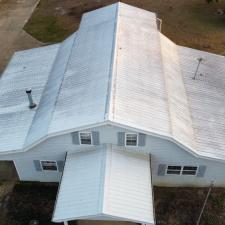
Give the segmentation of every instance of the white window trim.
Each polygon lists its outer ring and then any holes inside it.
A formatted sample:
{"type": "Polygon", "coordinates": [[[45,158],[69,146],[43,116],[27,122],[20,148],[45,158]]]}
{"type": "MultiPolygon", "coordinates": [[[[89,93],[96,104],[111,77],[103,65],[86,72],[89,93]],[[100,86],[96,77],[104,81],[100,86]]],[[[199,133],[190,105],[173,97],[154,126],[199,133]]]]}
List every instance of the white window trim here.
{"type": "Polygon", "coordinates": [[[59,172],[58,167],[57,161],[55,160],[39,160],[41,167],[42,171],[55,172],[59,172]],[[44,170],[42,164],[42,162],[49,162],[48,161],[57,163],[56,164],[56,166],[57,170],[44,170]]]}
{"type": "Polygon", "coordinates": [[[80,145],[91,146],[93,145],[93,141],[92,132],[79,132],[79,141],[80,145]],[[82,133],[89,134],[91,134],[91,144],[82,144],[81,141],[81,135],[82,133]]]}
{"type": "MultiPolygon", "coordinates": [[[[167,165],[166,171],[166,175],[169,176],[175,176],[173,175],[177,176],[181,176],[182,174],[181,175],[182,171],[182,168],[184,168],[180,165],[174,165],[168,164],[170,165],[167,165]],[[181,167],[180,172],[179,174],[168,174],[168,167],[171,166],[177,166],[181,167]]],[[[178,170],[173,170],[176,171],[178,170]]]]}
{"type": "MultiPolygon", "coordinates": [[[[197,176],[198,171],[199,167],[200,166],[190,166],[191,167],[196,167],[196,171],[194,172],[197,172],[193,175],[189,174],[182,174],[183,170],[183,169],[185,166],[189,166],[189,165],[186,165],[182,167],[181,175],[186,176],[197,176]]],[[[190,170],[184,170],[187,171],[192,171],[190,170]]]]}
{"type": "MultiPolygon", "coordinates": [[[[192,165],[184,165],[184,166],[178,165],[174,165],[168,164],[167,166],[165,175],[170,176],[175,176],[173,175],[178,176],[190,176],[194,177],[197,176],[198,171],[199,167],[200,166],[192,165]],[[168,170],[168,166],[180,166],[181,167],[180,174],[168,174],[167,172],[168,170]],[[195,167],[197,167],[196,172],[196,174],[195,175],[189,174],[182,174],[184,167],[187,167],[185,166],[195,167]]],[[[189,170],[184,170],[187,171],[189,170]]]]}
{"type": "Polygon", "coordinates": [[[139,142],[138,137],[139,136],[138,133],[125,133],[125,147],[138,147],[138,140],[139,142]],[[136,135],[137,137],[136,145],[127,145],[127,135],[136,135]]]}

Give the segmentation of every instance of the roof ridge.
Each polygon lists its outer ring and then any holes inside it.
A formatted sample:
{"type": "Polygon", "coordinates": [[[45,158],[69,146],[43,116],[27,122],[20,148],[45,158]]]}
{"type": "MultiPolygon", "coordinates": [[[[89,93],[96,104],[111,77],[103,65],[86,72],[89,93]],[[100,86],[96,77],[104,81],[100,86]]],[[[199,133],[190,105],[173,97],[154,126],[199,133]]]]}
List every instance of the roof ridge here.
{"type": "MultiPolygon", "coordinates": [[[[41,99],[39,105],[42,104],[44,104],[43,99],[45,100],[49,100],[47,99],[46,98],[46,92],[48,92],[48,90],[47,88],[49,83],[52,79],[53,77],[53,73],[56,65],[57,65],[56,63],[60,56],[60,51],[63,49],[64,45],[68,39],[74,35],[73,40],[74,38],[72,45],[73,46],[74,43],[76,38],[76,33],[74,33],[67,39],[63,41],[60,45],[58,50],[51,70],[49,74],[49,76],[43,91],[41,99]]],[[[71,48],[70,53],[69,51],[67,62],[65,66],[64,72],[61,74],[59,75],[63,78],[59,80],[60,85],[59,88],[56,94],[56,96],[54,100],[54,104],[52,104],[50,115],[49,115],[47,128],[45,133],[35,141],[30,141],[33,142],[37,141],[47,135],[48,135],[48,131],[51,123],[51,119],[53,115],[55,109],[55,105],[57,101],[60,90],[63,80],[64,76],[67,66],[72,49],[72,47],[69,47],[71,48]]],[[[42,108],[38,107],[36,112],[34,116],[30,127],[26,137],[25,140],[24,147],[26,147],[31,144],[29,140],[30,133],[32,129],[34,129],[33,123],[37,117],[38,114],[41,113],[42,108]]]]}
{"type": "MultiPolygon", "coordinates": [[[[165,80],[165,87],[167,95],[168,107],[169,116],[170,120],[171,132],[172,137],[176,138],[184,143],[186,143],[187,138],[191,140],[192,146],[192,147],[195,146],[195,139],[193,126],[193,122],[191,116],[189,104],[187,95],[183,79],[181,65],[180,67],[179,55],[177,49],[177,45],[172,41],[163,35],[159,32],[160,49],[162,61],[162,67],[165,80]],[[183,92],[179,94],[182,98],[182,96],[184,97],[182,100],[184,104],[183,103],[184,108],[186,106],[185,114],[186,116],[185,120],[184,118],[178,119],[176,116],[178,113],[176,107],[174,103],[173,98],[174,89],[172,89],[171,84],[173,87],[173,81],[171,78],[172,76],[169,76],[170,72],[166,72],[166,67],[168,58],[164,52],[165,48],[163,48],[163,42],[164,42],[162,38],[164,38],[170,42],[167,43],[167,47],[168,49],[170,45],[174,45],[171,47],[174,49],[172,58],[175,60],[178,65],[175,69],[179,68],[177,73],[173,73],[173,77],[177,74],[179,76],[180,80],[180,86],[179,90],[183,92]],[[179,131],[179,122],[183,119],[183,121],[182,125],[187,125],[186,127],[188,131],[188,135],[183,134],[182,138],[183,140],[182,141],[179,137],[180,132],[179,131]],[[185,123],[184,120],[188,122],[185,123]]],[[[179,79],[176,79],[176,84],[179,84],[179,79]]],[[[179,115],[185,115],[181,113],[183,112],[179,110],[179,115]]],[[[174,62],[171,62],[170,65],[174,65],[174,62]]],[[[179,89],[175,88],[177,92],[177,90],[179,89]]],[[[171,67],[168,69],[172,69],[171,67]]]]}
{"type": "MultiPolygon", "coordinates": [[[[56,106],[57,101],[59,97],[60,89],[61,91],[62,86],[65,76],[66,71],[67,69],[71,54],[72,54],[72,50],[75,44],[77,37],[78,32],[75,32],[73,33],[74,37],[73,42],[70,48],[70,51],[68,55],[68,59],[66,64],[65,67],[62,80],[60,84],[60,86],[58,90],[56,99],[54,104],[55,107],[56,106]]],[[[51,118],[52,118],[55,110],[55,108],[54,106],[54,111],[53,109],[52,114],[51,118]]],[[[49,126],[50,128],[51,120],[48,128],[48,132],[49,130],[49,126]]]]}
{"type": "Polygon", "coordinates": [[[104,117],[105,121],[110,120],[110,116],[111,102],[112,95],[114,82],[113,81],[114,68],[115,60],[117,49],[116,49],[118,26],[119,8],[120,3],[119,2],[115,4],[116,6],[116,13],[115,18],[114,33],[113,44],[111,58],[111,62],[110,66],[109,77],[107,93],[106,100],[105,111],[105,115],[104,117]]]}

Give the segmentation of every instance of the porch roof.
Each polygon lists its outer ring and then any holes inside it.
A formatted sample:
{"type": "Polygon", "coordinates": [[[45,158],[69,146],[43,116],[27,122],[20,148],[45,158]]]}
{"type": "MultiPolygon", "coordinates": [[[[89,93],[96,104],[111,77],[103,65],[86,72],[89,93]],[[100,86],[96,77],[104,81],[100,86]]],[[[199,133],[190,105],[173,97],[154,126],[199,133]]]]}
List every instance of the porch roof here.
{"type": "Polygon", "coordinates": [[[141,223],[154,224],[153,204],[150,163],[150,159],[149,155],[141,154],[118,149],[111,145],[105,145],[96,149],[68,155],[66,161],[53,216],[53,222],[60,222],[80,219],[97,220],[107,220],[128,221],[141,223]]]}

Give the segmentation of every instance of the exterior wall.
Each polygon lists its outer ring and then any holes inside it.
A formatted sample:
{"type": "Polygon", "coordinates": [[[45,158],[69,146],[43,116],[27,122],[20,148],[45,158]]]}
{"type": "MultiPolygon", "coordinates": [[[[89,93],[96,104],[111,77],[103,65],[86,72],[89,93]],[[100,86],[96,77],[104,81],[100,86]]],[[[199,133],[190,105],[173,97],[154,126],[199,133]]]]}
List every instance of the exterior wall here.
{"type": "MultiPolygon", "coordinates": [[[[151,160],[153,184],[163,186],[204,186],[209,185],[212,180],[216,186],[225,186],[225,163],[222,163],[210,160],[197,158],[169,141],[160,139],[160,138],[150,136],[146,136],[146,145],[143,147],[131,147],[131,149],[151,154],[151,160]],[[158,176],[157,173],[159,164],[182,165],[191,165],[195,166],[204,165],[207,167],[204,177],[177,175],[172,175],[158,176]]],[[[71,134],[65,134],[67,135],[58,136],[47,140],[27,152],[14,154],[0,155],[0,160],[14,160],[18,172],[21,180],[30,181],[59,182],[61,176],[61,172],[51,171],[36,171],[33,160],[65,160],[66,152],[75,152],[87,148],[87,146],[75,145],[72,142],[72,138],[71,134]]],[[[100,131],[100,144],[109,143],[117,145],[117,132],[132,132],[132,131],[112,126],[106,126],[93,129],[91,131],[100,131]]]]}

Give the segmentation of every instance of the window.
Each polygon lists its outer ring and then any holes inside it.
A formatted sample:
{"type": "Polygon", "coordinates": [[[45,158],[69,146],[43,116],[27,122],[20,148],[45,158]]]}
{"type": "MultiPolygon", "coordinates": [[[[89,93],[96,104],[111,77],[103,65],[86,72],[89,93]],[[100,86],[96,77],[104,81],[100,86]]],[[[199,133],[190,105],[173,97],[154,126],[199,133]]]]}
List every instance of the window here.
{"type": "Polygon", "coordinates": [[[182,175],[196,175],[197,171],[198,168],[195,166],[184,166],[182,171],[182,175]]]}
{"type": "Polygon", "coordinates": [[[168,166],[167,167],[166,174],[171,175],[169,174],[176,175],[196,175],[197,173],[198,167],[196,166],[180,166],[170,165],[168,166]]]}
{"type": "Polygon", "coordinates": [[[93,144],[92,143],[92,136],[91,132],[84,132],[80,133],[80,144],[89,145],[93,144]]]}
{"type": "Polygon", "coordinates": [[[168,166],[167,169],[167,174],[171,174],[180,175],[181,171],[181,168],[183,167],[179,166],[168,166]]]}
{"type": "Polygon", "coordinates": [[[126,136],[126,146],[137,146],[137,138],[138,140],[137,136],[138,138],[137,134],[133,133],[134,134],[130,133],[127,133],[126,136]]]}
{"type": "Polygon", "coordinates": [[[56,161],[49,161],[45,160],[47,161],[40,161],[41,163],[42,170],[59,171],[58,170],[58,169],[56,161]]]}

